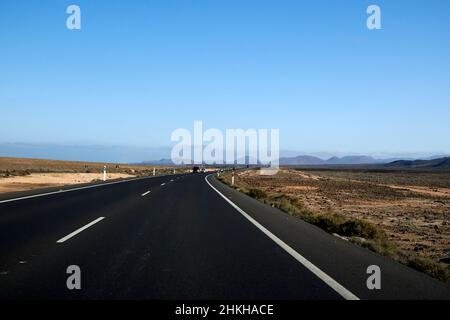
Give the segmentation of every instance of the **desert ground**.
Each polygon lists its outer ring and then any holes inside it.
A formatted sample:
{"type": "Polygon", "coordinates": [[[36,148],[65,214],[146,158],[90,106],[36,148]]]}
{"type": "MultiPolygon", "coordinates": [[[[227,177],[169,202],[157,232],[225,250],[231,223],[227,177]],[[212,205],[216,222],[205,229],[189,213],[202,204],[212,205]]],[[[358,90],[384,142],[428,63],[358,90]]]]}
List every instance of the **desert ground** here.
{"type": "Polygon", "coordinates": [[[247,190],[260,189],[267,198],[273,198],[281,195],[286,196],[310,210],[319,214],[334,214],[349,218],[353,218],[369,222],[383,230],[391,243],[405,256],[416,256],[425,257],[437,262],[449,264],[450,252],[450,172],[418,172],[366,170],[310,170],[287,168],[280,170],[276,176],[261,176],[257,170],[249,170],[238,172],[236,176],[236,185],[247,190]]]}
{"type": "MultiPolygon", "coordinates": [[[[103,173],[32,173],[25,176],[16,176],[4,178],[0,178],[0,193],[4,193],[18,191],[30,190],[48,187],[69,185],[72,184],[87,183],[103,180],[103,173]]],[[[136,177],[134,175],[119,173],[107,173],[107,180],[123,179],[136,177]]]]}
{"type": "MultiPolygon", "coordinates": [[[[107,166],[107,180],[123,179],[149,175],[153,175],[153,168],[156,168],[156,175],[165,174],[173,172],[173,167],[133,165],[125,164],[84,162],[37,159],[0,157],[0,193],[30,190],[48,187],[60,186],[98,181],[103,179],[103,167],[107,166]]],[[[186,168],[177,168],[178,172],[186,171],[186,168]]]]}

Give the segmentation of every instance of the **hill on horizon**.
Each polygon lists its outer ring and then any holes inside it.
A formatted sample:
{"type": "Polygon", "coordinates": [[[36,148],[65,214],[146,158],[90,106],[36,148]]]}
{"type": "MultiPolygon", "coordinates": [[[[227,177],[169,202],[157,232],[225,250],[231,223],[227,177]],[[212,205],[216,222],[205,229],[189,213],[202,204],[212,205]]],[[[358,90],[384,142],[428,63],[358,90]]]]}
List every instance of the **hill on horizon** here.
{"type": "Polygon", "coordinates": [[[318,157],[306,155],[300,155],[296,157],[285,157],[280,158],[280,165],[337,165],[372,164],[381,164],[389,161],[388,160],[384,161],[382,160],[376,159],[370,156],[360,155],[362,156],[351,156],[337,157],[335,156],[325,160],[318,157]]]}
{"type": "Polygon", "coordinates": [[[416,168],[421,169],[419,168],[428,169],[450,169],[450,157],[445,157],[429,160],[399,160],[388,163],[383,166],[393,168],[416,168]]]}

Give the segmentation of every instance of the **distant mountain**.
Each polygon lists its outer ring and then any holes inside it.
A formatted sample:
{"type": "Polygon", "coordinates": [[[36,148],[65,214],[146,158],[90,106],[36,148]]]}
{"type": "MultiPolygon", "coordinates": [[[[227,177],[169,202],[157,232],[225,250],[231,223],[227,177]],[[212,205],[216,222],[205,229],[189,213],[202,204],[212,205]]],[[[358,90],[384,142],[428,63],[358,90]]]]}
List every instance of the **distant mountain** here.
{"type": "Polygon", "coordinates": [[[174,164],[172,160],[171,159],[167,159],[163,158],[164,159],[157,160],[145,161],[137,163],[135,164],[142,165],[172,165],[174,164]]]}
{"type": "Polygon", "coordinates": [[[374,159],[373,157],[369,156],[345,156],[341,158],[337,157],[333,157],[327,160],[325,164],[334,165],[340,165],[359,164],[374,164],[382,162],[381,160],[374,159]]]}
{"type": "MultiPolygon", "coordinates": [[[[423,160],[434,160],[443,158],[447,158],[450,157],[450,155],[446,154],[441,154],[443,155],[435,155],[427,157],[416,158],[416,159],[423,160]]],[[[411,160],[416,160],[414,159],[408,159],[411,160]]]]}
{"type": "Polygon", "coordinates": [[[450,157],[441,158],[429,160],[400,160],[388,163],[384,165],[385,167],[396,168],[408,168],[439,169],[450,169],[450,157]]]}
{"type": "Polygon", "coordinates": [[[376,164],[383,163],[383,160],[379,160],[369,156],[355,156],[333,157],[329,158],[331,159],[326,160],[313,156],[309,156],[301,155],[301,156],[286,158],[280,158],[280,165],[344,165],[367,164],[376,164]]]}
{"type": "Polygon", "coordinates": [[[299,155],[301,156],[280,158],[280,165],[317,165],[324,164],[325,160],[319,158],[314,156],[309,156],[299,155]]]}

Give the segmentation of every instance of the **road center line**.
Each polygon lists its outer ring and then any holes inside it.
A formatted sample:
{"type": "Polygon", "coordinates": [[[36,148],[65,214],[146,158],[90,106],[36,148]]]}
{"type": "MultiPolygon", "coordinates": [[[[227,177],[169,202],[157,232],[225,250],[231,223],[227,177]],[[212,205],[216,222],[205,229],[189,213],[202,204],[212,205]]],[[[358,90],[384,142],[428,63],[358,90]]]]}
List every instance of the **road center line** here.
{"type": "Polygon", "coordinates": [[[149,191],[146,192],[141,195],[143,197],[149,194],[151,192],[149,191]]]}
{"type": "Polygon", "coordinates": [[[58,240],[57,243],[62,243],[73,237],[79,233],[83,231],[88,228],[104,219],[106,217],[100,217],[95,220],[84,226],[78,229],[64,237],[58,240]]]}
{"type": "Polygon", "coordinates": [[[167,183],[162,183],[161,186],[163,186],[167,183]]]}
{"type": "Polygon", "coordinates": [[[224,195],[208,181],[208,177],[212,175],[209,175],[204,178],[211,188],[215,191],[224,199],[235,209],[240,213],[279,246],[325,283],[333,289],[344,298],[347,300],[360,300],[359,298],[332,278],[325,273],[304,257],[297,252],[291,247],[284,242],[279,238],[272,233],[248,214],[229,199],[224,195]]]}

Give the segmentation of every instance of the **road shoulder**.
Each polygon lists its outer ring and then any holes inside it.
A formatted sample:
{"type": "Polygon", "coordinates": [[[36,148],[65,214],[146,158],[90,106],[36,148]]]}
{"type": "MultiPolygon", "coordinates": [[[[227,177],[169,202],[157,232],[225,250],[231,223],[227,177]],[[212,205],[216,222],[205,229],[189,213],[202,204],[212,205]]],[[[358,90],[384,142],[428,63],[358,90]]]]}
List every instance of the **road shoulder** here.
{"type": "Polygon", "coordinates": [[[276,208],[272,208],[225,185],[211,175],[207,179],[220,192],[262,225],[338,282],[362,299],[450,299],[450,286],[412,269],[398,263],[388,258],[380,256],[370,251],[329,234],[319,228],[287,214],[276,208]],[[381,290],[368,290],[366,283],[368,277],[367,268],[372,265],[380,266],[382,286],[381,290]]]}

